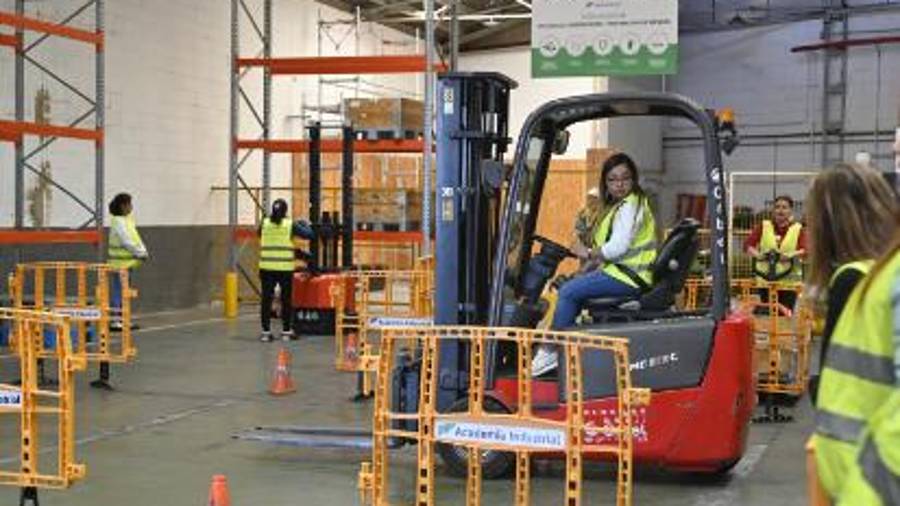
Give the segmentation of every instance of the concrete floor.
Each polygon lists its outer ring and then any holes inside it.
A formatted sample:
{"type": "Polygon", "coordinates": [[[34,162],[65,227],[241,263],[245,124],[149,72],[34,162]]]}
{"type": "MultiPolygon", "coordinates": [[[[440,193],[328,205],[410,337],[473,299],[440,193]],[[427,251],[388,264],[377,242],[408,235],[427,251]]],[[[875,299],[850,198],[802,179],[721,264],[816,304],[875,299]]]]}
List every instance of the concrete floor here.
{"type": "MultiPolygon", "coordinates": [[[[294,354],[294,375],[299,392],[277,399],[264,393],[279,344],[258,343],[254,314],[246,314],[236,322],[225,322],[212,313],[196,311],[144,317],[136,337],[140,356],[135,364],[113,368],[114,392],[95,391],[86,385],[96,374],[95,368],[77,378],[78,458],[88,466],[88,477],[65,491],[41,491],[41,505],[77,506],[122,505],[143,506],[205,504],[211,475],[221,473],[228,476],[233,505],[357,505],[356,472],[366,453],[287,448],[230,439],[230,433],[258,425],[296,424],[369,427],[369,405],[348,402],[355,384],[353,376],[333,371],[331,339],[309,338],[290,345],[294,354]]],[[[806,400],[799,402],[796,423],[752,426],[748,452],[727,480],[711,481],[649,469],[638,469],[633,504],[802,506],[806,504],[803,443],[811,429],[811,414],[806,400]]],[[[534,505],[562,504],[561,464],[541,462],[535,464],[532,492],[534,505]]],[[[614,504],[614,483],[608,469],[594,468],[587,474],[585,504],[614,504]]],[[[401,466],[393,471],[394,482],[405,490],[397,496],[411,497],[415,451],[408,449],[398,455],[401,466]]],[[[487,482],[483,502],[494,505],[511,504],[511,481],[487,482]]],[[[464,482],[441,476],[438,485],[443,504],[463,504],[464,482]]],[[[0,488],[0,504],[17,504],[18,489],[0,488]]],[[[0,426],[0,434],[11,434],[6,424],[0,426]]]]}

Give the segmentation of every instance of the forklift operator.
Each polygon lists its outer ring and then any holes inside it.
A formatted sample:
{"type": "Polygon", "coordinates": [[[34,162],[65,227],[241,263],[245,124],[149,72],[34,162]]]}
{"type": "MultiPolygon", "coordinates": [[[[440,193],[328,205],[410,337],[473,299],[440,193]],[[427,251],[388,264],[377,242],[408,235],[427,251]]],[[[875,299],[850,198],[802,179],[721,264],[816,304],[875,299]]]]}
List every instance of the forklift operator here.
{"type": "Polygon", "coordinates": [[[639,286],[651,283],[651,267],[656,256],[656,224],[645,193],[639,185],[637,165],[627,154],[619,153],[610,157],[602,167],[600,185],[602,200],[601,218],[594,234],[591,249],[577,244],[574,253],[587,262],[581,272],[561,287],[551,329],[558,330],[572,326],[584,302],[589,299],[604,297],[620,297],[632,295],[639,291],[639,286]]]}

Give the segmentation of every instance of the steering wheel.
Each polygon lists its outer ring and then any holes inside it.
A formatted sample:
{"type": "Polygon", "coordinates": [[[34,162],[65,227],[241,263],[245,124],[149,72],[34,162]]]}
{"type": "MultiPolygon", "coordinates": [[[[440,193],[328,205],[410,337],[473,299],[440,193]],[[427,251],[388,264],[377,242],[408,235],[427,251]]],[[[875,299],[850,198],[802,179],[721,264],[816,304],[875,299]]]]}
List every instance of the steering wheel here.
{"type": "Polygon", "coordinates": [[[542,248],[546,248],[548,253],[557,256],[561,259],[570,258],[578,258],[569,248],[547,238],[536,234],[532,236],[535,241],[541,244],[542,248]]]}
{"type": "Polygon", "coordinates": [[[793,271],[796,266],[796,257],[788,257],[783,255],[777,251],[771,250],[763,254],[761,258],[757,257],[753,257],[753,270],[756,275],[770,282],[776,282],[786,277],[793,271]],[[776,267],[781,260],[788,260],[790,263],[790,267],[780,274],[776,274],[777,270],[776,267]],[[768,266],[768,272],[761,272],[757,266],[760,261],[764,261],[768,266]]]}

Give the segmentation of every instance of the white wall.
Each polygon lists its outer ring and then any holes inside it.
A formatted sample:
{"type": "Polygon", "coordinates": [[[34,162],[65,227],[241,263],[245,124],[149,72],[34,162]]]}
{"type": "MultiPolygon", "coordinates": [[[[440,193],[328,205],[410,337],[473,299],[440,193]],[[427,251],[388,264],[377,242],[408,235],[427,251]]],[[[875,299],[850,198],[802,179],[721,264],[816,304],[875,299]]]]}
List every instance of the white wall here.
{"type": "MultiPolygon", "coordinates": [[[[220,0],[106,1],[107,134],[106,139],[106,198],[119,191],[130,191],[135,197],[139,222],[144,225],[222,224],[227,222],[227,193],[210,191],[212,186],[228,184],[230,2],[220,0]]],[[[310,0],[274,0],[274,56],[316,56],[317,9],[329,20],[342,14],[310,0]]],[[[273,138],[302,136],[304,122],[291,116],[300,113],[301,103],[316,103],[315,78],[275,77],[273,91],[273,138]]],[[[46,156],[53,165],[54,177],[91,203],[93,199],[93,155],[89,145],[74,141],[59,141],[46,156]]],[[[34,57],[93,94],[93,61],[91,47],[53,38],[34,53],[34,57]]],[[[34,90],[43,83],[51,90],[53,123],[65,123],[85,109],[79,99],[32,68],[27,69],[26,118],[32,119],[34,90]]],[[[8,144],[0,146],[0,226],[10,226],[13,213],[13,152],[8,144]]],[[[10,50],[0,47],[0,117],[13,119],[13,56],[10,50]]],[[[360,38],[360,54],[412,52],[412,47],[386,46],[376,40],[383,37],[411,42],[411,38],[383,28],[360,38]]],[[[61,193],[53,192],[52,226],[73,226],[82,222],[86,216],[61,193]]],[[[59,21],[82,4],[82,0],[28,3],[28,15],[59,21]]],[[[274,155],[272,185],[290,184],[289,155],[274,155]]],[[[259,46],[247,21],[242,23],[242,56],[254,56],[259,46]]],[[[409,75],[374,79],[411,93],[417,89],[417,80],[409,75]]],[[[249,185],[258,185],[262,165],[257,155],[248,161],[244,175],[249,185]]],[[[259,131],[246,107],[241,110],[242,136],[255,138],[259,131]]],[[[323,54],[355,54],[355,44],[352,36],[336,51],[331,43],[324,44],[323,54]]],[[[257,99],[261,88],[260,70],[247,75],[248,93],[257,99]]],[[[240,208],[244,217],[252,214],[252,203],[242,195],[240,208]]],[[[93,22],[93,14],[80,17],[74,25],[89,28],[93,22]]],[[[340,93],[332,89],[325,95],[324,103],[337,102],[340,93]]],[[[13,11],[14,0],[0,0],[0,10],[13,11]]],[[[246,2],[254,9],[258,2],[246,2]]]]}
{"type": "MultiPolygon", "coordinates": [[[[790,47],[819,42],[822,21],[813,21],[732,31],[683,36],[681,40],[680,72],[667,82],[668,89],[690,96],[709,108],[733,107],[736,111],[738,128],[746,142],[732,156],[725,159],[726,168],[732,171],[779,171],[818,170],[821,166],[821,148],[804,139],[778,142],[777,146],[770,140],[751,138],[755,135],[766,135],[816,131],[820,130],[822,99],[822,52],[790,53],[790,47]]],[[[875,46],[849,49],[849,74],[846,131],[874,130],[876,113],[881,130],[896,127],[900,97],[895,78],[900,72],[900,45],[881,46],[881,106],[876,112],[877,52],[875,46]]],[[[703,191],[701,166],[702,153],[695,143],[665,142],[666,189],[663,212],[673,213],[675,195],[682,192],[699,193],[703,191]]],[[[851,17],[851,30],[900,30],[900,13],[851,17]]],[[[757,179],[757,184],[749,184],[736,196],[748,204],[759,206],[773,194],[771,180],[757,179]]],[[[683,122],[679,125],[669,124],[665,131],[667,137],[696,135],[696,129],[683,122]]],[[[851,160],[857,150],[876,151],[873,142],[862,144],[847,143],[845,156],[851,160]]],[[[781,185],[777,193],[788,192],[801,199],[805,193],[805,183],[781,185]]],[[[891,137],[884,136],[878,148],[881,154],[889,156],[891,137]]],[[[874,160],[884,169],[890,168],[892,157],[874,160]]],[[[850,38],[871,37],[887,33],[855,33],[850,38]]]]}
{"type": "MultiPolygon", "coordinates": [[[[523,47],[500,50],[466,53],[460,56],[460,71],[482,71],[499,72],[508,76],[518,82],[519,86],[512,92],[510,108],[510,134],[515,143],[522,125],[529,114],[546,102],[558,98],[606,91],[607,82],[606,78],[568,78],[532,79],[530,74],[531,54],[530,48],[523,47]]],[[[563,158],[584,158],[587,148],[607,145],[608,133],[603,125],[583,123],[572,128],[569,148],[563,158]]]]}

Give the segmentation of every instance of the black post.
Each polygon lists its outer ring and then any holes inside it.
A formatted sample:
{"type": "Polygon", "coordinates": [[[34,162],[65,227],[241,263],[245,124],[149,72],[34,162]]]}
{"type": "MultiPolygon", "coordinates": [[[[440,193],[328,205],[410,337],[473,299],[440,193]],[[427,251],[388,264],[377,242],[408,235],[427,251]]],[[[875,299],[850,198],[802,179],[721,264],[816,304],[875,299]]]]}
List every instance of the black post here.
{"type": "Polygon", "coordinates": [[[347,270],[353,267],[353,234],[355,227],[353,213],[353,185],[354,151],[355,135],[352,126],[344,126],[342,130],[342,201],[341,212],[343,219],[341,228],[342,260],[342,267],[347,270]]]}
{"type": "MultiPolygon", "coordinates": [[[[320,229],[321,189],[321,124],[317,122],[309,128],[310,143],[309,156],[309,217],[310,223],[317,235],[320,229]]],[[[313,259],[313,266],[315,270],[321,266],[319,246],[320,240],[318,237],[310,242],[310,252],[313,259]]]]}
{"type": "Polygon", "coordinates": [[[21,488],[20,495],[19,506],[25,506],[30,503],[34,506],[39,506],[38,491],[36,487],[30,486],[32,487],[25,487],[21,488]]]}

